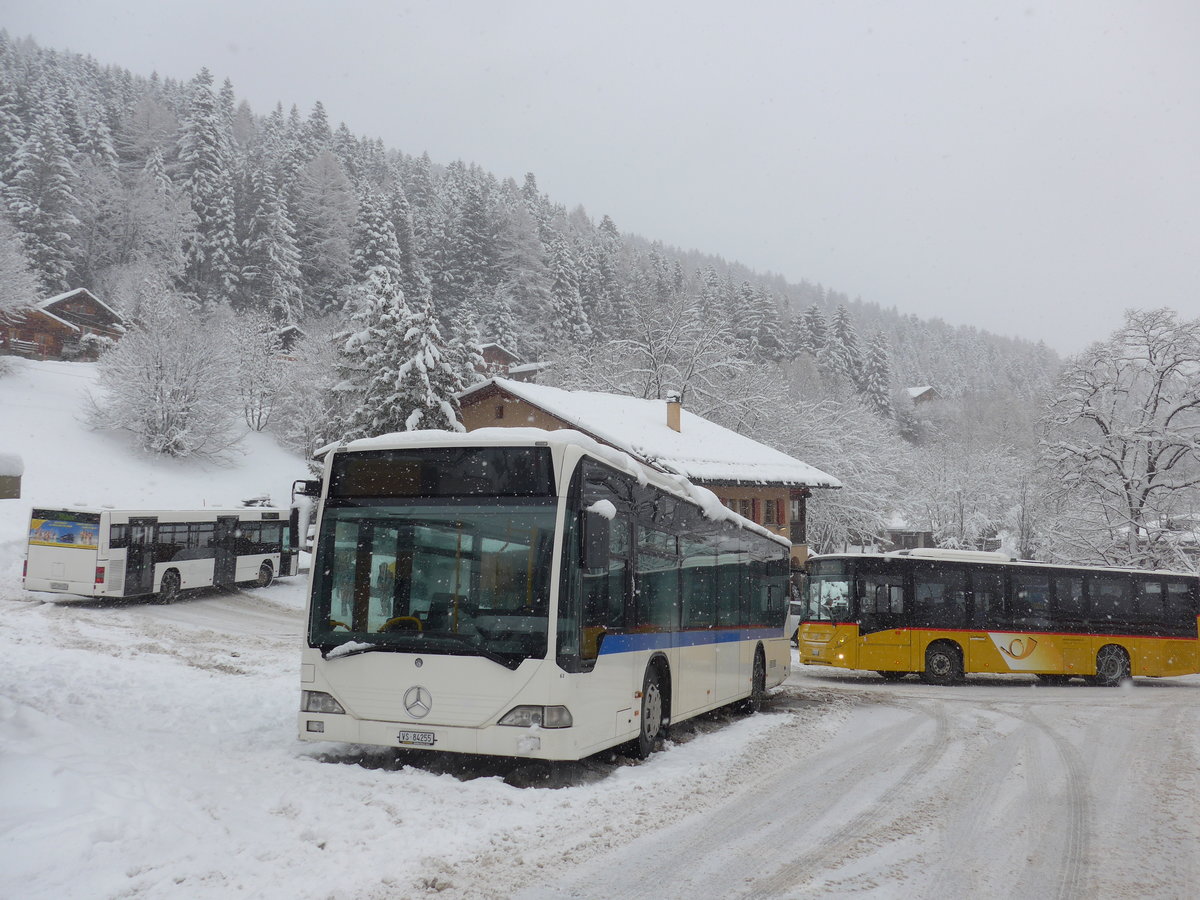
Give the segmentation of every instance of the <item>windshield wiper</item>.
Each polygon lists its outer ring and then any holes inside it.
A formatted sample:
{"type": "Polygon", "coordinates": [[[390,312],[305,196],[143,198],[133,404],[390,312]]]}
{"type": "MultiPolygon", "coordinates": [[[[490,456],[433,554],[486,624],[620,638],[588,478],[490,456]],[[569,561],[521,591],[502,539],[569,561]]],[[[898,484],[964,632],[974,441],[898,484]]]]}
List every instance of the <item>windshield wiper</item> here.
{"type": "Polygon", "coordinates": [[[387,644],[368,642],[346,642],[346,643],[321,646],[322,657],[327,660],[341,658],[375,651],[390,652],[407,652],[405,649],[387,644]]]}

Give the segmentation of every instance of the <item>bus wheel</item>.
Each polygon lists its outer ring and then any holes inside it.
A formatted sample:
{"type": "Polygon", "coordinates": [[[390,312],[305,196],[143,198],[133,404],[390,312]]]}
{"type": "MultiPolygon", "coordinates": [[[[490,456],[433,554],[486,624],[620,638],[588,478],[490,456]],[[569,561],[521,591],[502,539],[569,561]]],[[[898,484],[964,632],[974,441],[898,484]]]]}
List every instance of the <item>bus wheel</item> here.
{"type": "Polygon", "coordinates": [[[1131,676],[1130,658],[1122,646],[1109,644],[1102,647],[1097,654],[1096,664],[1097,674],[1089,679],[1092,684],[1109,687],[1116,686],[1120,684],[1131,676]]]}
{"type": "Polygon", "coordinates": [[[910,673],[899,671],[878,670],[877,674],[887,681],[899,681],[905,678],[910,673]]]}
{"type": "Polygon", "coordinates": [[[663,729],[664,708],[660,674],[655,666],[649,666],[644,678],[640,719],[640,730],[635,749],[635,756],[639,759],[645,759],[657,748],[661,741],[663,729]]]}
{"type": "Polygon", "coordinates": [[[165,604],[171,604],[178,599],[180,592],[180,577],[177,571],[169,570],[163,575],[158,596],[158,602],[165,604]]]}
{"type": "Polygon", "coordinates": [[[941,640],[930,645],[926,651],[925,670],[922,674],[922,679],[930,684],[946,685],[959,683],[963,678],[963,665],[961,652],[955,644],[941,640]]]}
{"type": "Polygon", "coordinates": [[[273,569],[269,562],[264,561],[261,565],[256,580],[256,586],[261,588],[269,586],[273,580],[273,569]]]}
{"type": "Polygon", "coordinates": [[[760,712],[765,706],[767,700],[765,659],[761,647],[756,649],[752,673],[751,693],[742,706],[743,710],[748,713],[760,712]]]}

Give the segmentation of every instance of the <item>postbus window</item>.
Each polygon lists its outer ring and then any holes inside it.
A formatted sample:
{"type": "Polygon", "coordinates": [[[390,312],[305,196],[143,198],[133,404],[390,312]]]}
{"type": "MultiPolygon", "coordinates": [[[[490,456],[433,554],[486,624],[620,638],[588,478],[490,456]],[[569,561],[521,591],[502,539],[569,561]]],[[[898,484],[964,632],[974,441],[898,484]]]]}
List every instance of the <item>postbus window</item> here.
{"type": "Polygon", "coordinates": [[[838,560],[822,560],[813,562],[805,588],[805,619],[812,621],[848,621],[851,612],[850,605],[850,573],[845,562],[838,560]]]}
{"type": "Polygon", "coordinates": [[[972,571],[972,594],[973,600],[971,624],[978,629],[1003,623],[1004,615],[1005,577],[1002,571],[982,567],[978,567],[972,571]]]}
{"type": "Polygon", "coordinates": [[[1084,595],[1082,577],[1076,576],[1061,576],[1054,579],[1055,592],[1054,599],[1055,618],[1066,620],[1074,620],[1083,618],[1086,613],[1086,603],[1084,595]]]}
{"type": "Polygon", "coordinates": [[[1165,616],[1170,621],[1189,621],[1197,615],[1196,602],[1190,592],[1188,583],[1184,581],[1166,581],[1166,601],[1165,616]]]}
{"type": "Polygon", "coordinates": [[[1162,581],[1155,580],[1137,579],[1137,611],[1140,616],[1147,619],[1162,620],[1165,612],[1165,607],[1162,581]]]}
{"type": "Polygon", "coordinates": [[[1088,589],[1093,620],[1102,623],[1121,623],[1131,618],[1133,611],[1133,602],[1130,579],[1116,575],[1102,575],[1088,578],[1088,589]]]}
{"type": "Polygon", "coordinates": [[[625,609],[628,598],[628,579],[630,548],[628,519],[618,517],[612,521],[610,532],[609,562],[607,568],[594,570],[583,570],[583,625],[585,629],[602,627],[606,630],[622,630],[625,625],[625,609]]]}
{"type": "Polygon", "coordinates": [[[960,627],[966,622],[966,574],[959,568],[921,567],[916,568],[914,586],[913,620],[916,624],[931,627],[960,627]]]}
{"type": "Polygon", "coordinates": [[[1014,571],[1012,575],[1009,611],[1011,620],[1015,625],[1034,626],[1044,626],[1049,624],[1050,614],[1050,579],[1047,574],[1031,572],[1014,571]]]}
{"type": "Polygon", "coordinates": [[[898,616],[904,613],[903,575],[897,574],[879,574],[865,573],[857,580],[857,589],[860,615],[864,617],[877,616],[898,616]]]}

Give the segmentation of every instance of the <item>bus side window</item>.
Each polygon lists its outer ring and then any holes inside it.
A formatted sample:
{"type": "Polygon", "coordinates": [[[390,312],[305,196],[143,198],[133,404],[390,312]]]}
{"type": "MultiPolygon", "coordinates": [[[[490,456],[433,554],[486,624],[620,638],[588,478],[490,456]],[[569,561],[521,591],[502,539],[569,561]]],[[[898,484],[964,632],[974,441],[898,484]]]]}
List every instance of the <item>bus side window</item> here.
{"type": "Polygon", "coordinates": [[[915,573],[913,615],[915,624],[931,627],[963,627],[966,622],[966,584],[965,573],[959,569],[931,567],[921,567],[915,573]]]}
{"type": "Polygon", "coordinates": [[[1188,583],[1183,581],[1167,581],[1166,586],[1166,600],[1164,616],[1168,622],[1177,624],[1181,623],[1189,625],[1194,622],[1197,611],[1195,599],[1190,595],[1188,583]]]}
{"type": "Polygon", "coordinates": [[[1163,588],[1161,581],[1139,579],[1137,583],[1137,612],[1140,617],[1157,621],[1162,621],[1165,611],[1163,588]]]}
{"type": "Polygon", "coordinates": [[[128,524],[115,524],[110,527],[109,545],[110,549],[123,549],[129,547],[130,527],[128,524]]]}
{"type": "Polygon", "coordinates": [[[984,628],[999,623],[1003,618],[1003,603],[1005,583],[1003,572],[979,568],[972,571],[972,593],[973,601],[971,623],[973,628],[984,628]]]}

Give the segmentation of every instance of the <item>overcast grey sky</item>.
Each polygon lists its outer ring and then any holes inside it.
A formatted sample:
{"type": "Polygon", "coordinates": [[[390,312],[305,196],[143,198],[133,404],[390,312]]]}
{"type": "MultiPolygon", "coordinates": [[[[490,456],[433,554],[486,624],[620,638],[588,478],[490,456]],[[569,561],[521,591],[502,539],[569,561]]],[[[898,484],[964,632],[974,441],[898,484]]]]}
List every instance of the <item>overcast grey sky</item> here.
{"type": "Polygon", "coordinates": [[[43,46],[79,51],[135,72],[187,79],[205,65],[263,114],[279,99],[306,112],[321,99],[332,120],[410,154],[428,151],[435,162],[474,161],[503,178],[532,171],[553,200],[613,218],[620,229],[827,286],[904,312],[1036,339],[1069,353],[1114,330],[1125,307],[1169,305],[1192,318],[1200,311],[1200,3],[1081,0],[1018,3],[951,0],[940,2],[552,2],[324,3],[307,0],[0,0],[0,23],[14,36],[32,35],[43,46]]]}

